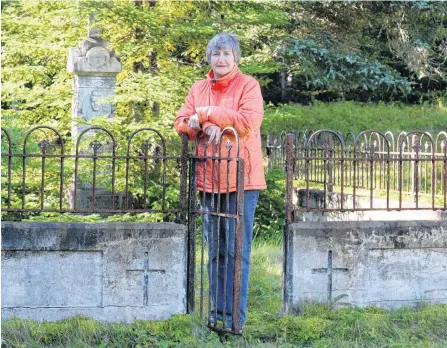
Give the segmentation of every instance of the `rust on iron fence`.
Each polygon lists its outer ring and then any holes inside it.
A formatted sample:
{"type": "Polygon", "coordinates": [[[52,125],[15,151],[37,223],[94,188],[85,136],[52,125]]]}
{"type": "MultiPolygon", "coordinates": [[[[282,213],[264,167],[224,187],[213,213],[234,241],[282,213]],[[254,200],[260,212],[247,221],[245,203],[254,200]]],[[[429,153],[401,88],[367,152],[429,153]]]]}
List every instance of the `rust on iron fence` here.
{"type": "Polygon", "coordinates": [[[157,130],[150,128],[138,129],[130,135],[125,146],[121,149],[113,134],[107,129],[100,127],[88,127],[81,132],[75,142],[65,140],[57,130],[48,126],[36,126],[25,134],[21,152],[18,144],[13,144],[10,133],[2,127],[2,151],[2,182],[7,191],[6,197],[2,195],[2,209],[9,213],[42,213],[46,212],[69,213],[147,213],[174,214],[177,220],[186,223],[187,200],[187,140],[183,139],[182,152],[177,155],[168,155],[164,137],[157,130]],[[179,199],[168,199],[167,194],[168,187],[179,195],[179,199]]]}
{"type": "Polygon", "coordinates": [[[334,130],[320,130],[309,134],[304,132],[297,134],[288,134],[284,144],[286,156],[283,163],[287,163],[287,222],[290,223],[293,212],[345,212],[379,210],[387,211],[422,210],[447,210],[447,132],[442,131],[434,135],[424,131],[402,132],[396,137],[390,132],[385,133],[372,130],[362,132],[355,136],[351,131],[346,137],[334,130]],[[293,198],[289,191],[297,194],[297,202],[292,202],[293,198]],[[288,163],[293,163],[292,168],[288,163]]]}
{"type": "Polygon", "coordinates": [[[223,129],[217,144],[209,143],[205,137],[199,137],[195,145],[194,153],[190,158],[190,181],[189,234],[190,252],[188,266],[188,312],[198,310],[201,317],[207,319],[209,327],[217,331],[239,333],[241,329],[240,314],[242,242],[244,194],[244,161],[239,156],[239,138],[234,128],[227,127],[223,129]],[[200,241],[196,239],[199,223],[201,227],[200,241]],[[198,296],[199,309],[194,308],[195,300],[198,296]],[[197,245],[199,256],[195,254],[194,245],[197,245]],[[195,199],[198,190],[199,202],[195,199]],[[196,278],[199,284],[195,287],[196,278]],[[199,293],[195,295],[195,288],[199,293]]]}

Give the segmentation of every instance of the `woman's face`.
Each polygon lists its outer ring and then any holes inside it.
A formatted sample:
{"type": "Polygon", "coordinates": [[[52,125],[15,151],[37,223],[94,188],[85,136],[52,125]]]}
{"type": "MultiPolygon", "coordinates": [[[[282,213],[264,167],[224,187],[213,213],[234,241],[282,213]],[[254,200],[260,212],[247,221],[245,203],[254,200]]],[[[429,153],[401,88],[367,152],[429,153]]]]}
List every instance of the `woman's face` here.
{"type": "Polygon", "coordinates": [[[211,53],[211,67],[214,73],[215,78],[219,79],[223,77],[232,71],[235,65],[235,59],[231,48],[227,48],[229,49],[213,50],[211,53]]]}

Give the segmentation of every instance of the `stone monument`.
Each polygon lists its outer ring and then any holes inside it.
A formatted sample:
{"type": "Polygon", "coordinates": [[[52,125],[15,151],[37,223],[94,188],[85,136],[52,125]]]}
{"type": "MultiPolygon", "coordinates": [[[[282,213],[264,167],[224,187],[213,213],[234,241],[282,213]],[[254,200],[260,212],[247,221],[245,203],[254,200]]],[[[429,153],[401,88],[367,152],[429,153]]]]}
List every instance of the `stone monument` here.
{"type": "Polygon", "coordinates": [[[114,106],[109,102],[102,101],[105,98],[115,95],[116,79],[116,75],[122,71],[122,66],[117,56],[111,51],[107,49],[108,43],[100,37],[100,29],[89,30],[89,37],[76,48],[70,48],[67,66],[67,71],[73,74],[73,95],[72,108],[73,130],[72,134],[74,138],[87,126],[78,124],[79,116],[87,121],[96,116],[102,116],[113,117],[114,111],[114,106]]]}
{"type": "MultiPolygon", "coordinates": [[[[101,38],[101,30],[89,28],[88,37],[78,47],[69,49],[69,55],[67,65],[67,71],[73,74],[72,124],[72,138],[75,144],[79,134],[89,126],[81,121],[88,121],[95,117],[101,116],[114,117],[114,105],[105,99],[115,95],[116,77],[123,69],[119,59],[112,50],[107,49],[108,43],[101,38]]],[[[93,195],[91,183],[78,181],[77,200],[77,209],[88,209],[93,207],[93,195]]],[[[101,209],[111,208],[111,194],[103,187],[96,187],[95,202],[95,207],[101,209]]],[[[103,144],[97,154],[111,150],[110,145],[103,144]]],[[[83,139],[90,139],[94,135],[90,133],[83,135],[83,139]]],[[[93,24],[94,16],[90,16],[89,25],[93,24]]],[[[73,197],[73,189],[68,194],[73,197]]],[[[114,197],[115,201],[119,201],[119,197],[114,197]]]]}

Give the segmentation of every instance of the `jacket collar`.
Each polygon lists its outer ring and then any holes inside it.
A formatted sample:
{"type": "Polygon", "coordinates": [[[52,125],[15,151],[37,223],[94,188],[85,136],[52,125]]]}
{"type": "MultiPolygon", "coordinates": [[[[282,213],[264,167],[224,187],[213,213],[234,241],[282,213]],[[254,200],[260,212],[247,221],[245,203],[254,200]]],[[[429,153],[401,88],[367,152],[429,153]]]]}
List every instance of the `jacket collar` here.
{"type": "Polygon", "coordinates": [[[213,70],[211,69],[208,74],[207,77],[209,84],[213,90],[220,90],[224,89],[241,73],[237,65],[235,65],[233,69],[230,73],[219,79],[215,79],[213,70]]]}

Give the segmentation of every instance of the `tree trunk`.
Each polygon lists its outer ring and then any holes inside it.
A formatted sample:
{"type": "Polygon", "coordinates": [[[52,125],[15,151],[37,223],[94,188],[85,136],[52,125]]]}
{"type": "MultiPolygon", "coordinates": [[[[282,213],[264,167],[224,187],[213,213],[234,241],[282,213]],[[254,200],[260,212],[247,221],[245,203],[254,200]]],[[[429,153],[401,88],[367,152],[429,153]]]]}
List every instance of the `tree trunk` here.
{"type": "MultiPolygon", "coordinates": [[[[156,74],[156,71],[158,71],[157,52],[153,51],[150,55],[150,68],[149,68],[152,75],[153,76],[157,75],[156,74]]],[[[151,111],[153,115],[158,117],[160,112],[160,103],[156,101],[154,101],[152,106],[151,111]]]]}
{"type": "MultiPolygon", "coordinates": [[[[144,102],[134,102],[132,106],[132,111],[133,117],[136,121],[140,121],[144,120],[144,112],[147,106],[148,105],[144,102]]],[[[140,72],[144,72],[144,66],[142,62],[134,62],[133,65],[133,72],[137,73],[140,72]]],[[[136,27],[135,32],[135,37],[138,41],[138,39],[142,39],[143,35],[142,29],[140,27],[136,27]]],[[[143,6],[143,0],[133,0],[134,6],[139,7],[143,6]]]]}
{"type": "MultiPolygon", "coordinates": [[[[149,72],[153,76],[155,76],[157,71],[158,71],[157,54],[154,50],[149,54],[149,58],[150,64],[146,70],[142,62],[134,62],[133,69],[134,72],[141,72],[145,73],[149,72]]],[[[133,108],[133,115],[135,120],[140,121],[144,120],[144,116],[145,110],[149,107],[148,103],[144,102],[142,103],[134,103],[133,108]]],[[[151,8],[156,6],[156,0],[134,0],[134,5],[137,7],[141,7],[145,5],[151,8]]],[[[153,115],[158,116],[160,111],[160,106],[159,102],[154,101],[151,107],[151,111],[153,115]]],[[[143,39],[143,32],[141,28],[137,27],[135,31],[135,35],[136,39],[143,39]]]]}
{"type": "Polygon", "coordinates": [[[285,93],[286,89],[287,75],[287,70],[284,68],[283,67],[280,74],[281,82],[281,102],[284,103],[286,99],[285,97],[286,97],[285,93]]]}

